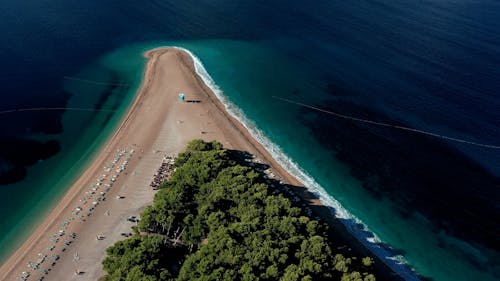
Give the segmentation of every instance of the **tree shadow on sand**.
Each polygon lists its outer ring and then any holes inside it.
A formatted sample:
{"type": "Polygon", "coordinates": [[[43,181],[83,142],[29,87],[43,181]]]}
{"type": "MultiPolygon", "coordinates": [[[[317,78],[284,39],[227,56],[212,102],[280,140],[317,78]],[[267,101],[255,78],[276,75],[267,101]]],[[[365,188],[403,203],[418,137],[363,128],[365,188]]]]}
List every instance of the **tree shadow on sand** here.
{"type": "Polygon", "coordinates": [[[336,212],[335,208],[323,205],[321,203],[318,195],[301,186],[297,186],[284,183],[280,178],[271,177],[269,172],[270,166],[263,163],[255,163],[253,155],[245,151],[233,150],[229,150],[231,157],[239,164],[253,169],[259,173],[265,180],[271,189],[273,193],[280,194],[289,199],[295,207],[301,208],[305,215],[315,219],[328,225],[328,236],[332,242],[332,250],[347,257],[364,257],[369,256],[375,258],[374,272],[378,280],[402,280],[409,277],[421,279],[431,280],[422,276],[418,276],[408,265],[400,264],[393,259],[396,256],[405,254],[402,250],[395,249],[384,243],[380,242],[367,242],[375,237],[372,233],[364,230],[364,226],[352,219],[342,219],[335,216],[336,212]],[[390,268],[385,262],[392,264],[390,268]],[[376,252],[376,258],[371,251],[376,252]],[[359,241],[356,237],[360,237],[359,241]]]}

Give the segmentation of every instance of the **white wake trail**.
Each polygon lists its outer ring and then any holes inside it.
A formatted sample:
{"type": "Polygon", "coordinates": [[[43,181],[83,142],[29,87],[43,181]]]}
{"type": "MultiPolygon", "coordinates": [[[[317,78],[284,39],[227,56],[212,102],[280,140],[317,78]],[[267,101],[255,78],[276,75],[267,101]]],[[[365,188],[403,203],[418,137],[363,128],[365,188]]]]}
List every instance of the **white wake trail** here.
{"type": "Polygon", "coordinates": [[[355,117],[346,115],[320,108],[307,104],[292,100],[276,96],[272,96],[273,98],[289,103],[304,107],[325,113],[341,118],[370,124],[398,129],[426,135],[447,140],[481,147],[493,149],[500,149],[500,146],[496,145],[480,143],[462,139],[448,136],[431,132],[408,127],[391,124],[365,119],[355,117]]]}

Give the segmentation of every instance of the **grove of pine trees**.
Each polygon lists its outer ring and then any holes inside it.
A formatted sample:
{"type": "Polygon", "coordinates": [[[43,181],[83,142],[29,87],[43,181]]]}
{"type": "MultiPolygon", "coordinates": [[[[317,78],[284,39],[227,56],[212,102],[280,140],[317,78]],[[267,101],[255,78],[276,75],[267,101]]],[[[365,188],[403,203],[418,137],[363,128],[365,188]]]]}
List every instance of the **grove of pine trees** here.
{"type": "Polygon", "coordinates": [[[223,149],[221,143],[196,140],[189,143],[187,150],[179,155],[175,164],[176,169],[169,180],[165,181],[155,196],[153,204],[145,209],[134,235],[130,238],[118,242],[109,248],[103,266],[106,273],[103,279],[108,281],[204,280],[354,280],[367,281],[376,279],[370,272],[372,263],[362,262],[361,258],[346,257],[333,251],[324,226],[304,213],[300,208],[294,207],[290,200],[273,191],[261,174],[252,168],[238,164],[228,150],[223,149]]]}

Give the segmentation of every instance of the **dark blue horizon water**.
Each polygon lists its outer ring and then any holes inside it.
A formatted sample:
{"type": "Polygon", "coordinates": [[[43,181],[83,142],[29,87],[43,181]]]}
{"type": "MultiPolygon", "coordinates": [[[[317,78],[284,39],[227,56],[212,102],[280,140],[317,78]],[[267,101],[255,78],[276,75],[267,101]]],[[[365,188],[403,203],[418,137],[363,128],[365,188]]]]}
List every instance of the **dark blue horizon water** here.
{"type": "Polygon", "coordinates": [[[65,185],[89,158],[93,150],[86,150],[84,158],[77,152],[90,145],[96,147],[114,125],[135,92],[143,63],[139,52],[148,46],[171,44],[186,47],[201,59],[206,69],[228,98],[275,144],[318,184],[325,198],[333,198],[350,214],[362,222],[397,254],[401,254],[418,273],[433,280],[494,280],[500,278],[498,237],[500,170],[500,151],[486,149],[344,120],[272,99],[273,95],[289,98],[343,114],[411,127],[481,143],[500,145],[500,3],[486,0],[472,1],[459,0],[410,2],[401,0],[321,1],[306,3],[295,1],[152,1],[91,1],[57,0],[29,2],[6,0],[0,12],[1,101],[0,111],[15,108],[73,106],[116,109],[118,114],[79,114],[59,111],[49,112],[0,114],[0,211],[2,215],[0,245],[9,248],[9,241],[32,224],[29,202],[37,202],[38,195],[43,197],[31,210],[41,210],[64,192],[65,185]],[[64,76],[73,76],[130,86],[106,87],[70,81],[64,76]],[[71,127],[78,119],[80,131],[71,127]]]}

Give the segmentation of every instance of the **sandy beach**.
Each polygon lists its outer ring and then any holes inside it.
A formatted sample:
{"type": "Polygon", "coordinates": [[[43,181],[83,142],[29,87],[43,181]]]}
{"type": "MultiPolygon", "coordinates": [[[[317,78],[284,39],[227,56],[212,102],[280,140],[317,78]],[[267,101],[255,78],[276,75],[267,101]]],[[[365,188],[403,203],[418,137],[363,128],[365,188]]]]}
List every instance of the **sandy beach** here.
{"type": "MultiPolygon", "coordinates": [[[[260,143],[256,142],[242,125],[225,111],[224,107],[196,73],[190,56],[179,49],[159,48],[146,53],[148,60],[141,88],[129,110],[114,134],[104,146],[91,164],[34,232],[0,268],[0,280],[15,280],[25,272],[31,276],[26,280],[37,280],[42,276],[47,280],[98,280],[103,274],[101,264],[107,247],[123,238],[122,233],[129,233],[134,223],[126,219],[132,216],[138,216],[143,208],[153,201],[154,191],[149,184],[165,156],[174,156],[185,148],[188,141],[197,138],[220,141],[226,148],[248,151],[270,166],[274,174],[288,183],[297,186],[297,190],[312,206],[321,206],[320,202],[312,197],[301,184],[278,165],[260,143]],[[186,93],[186,102],[179,101],[178,92],[186,93]]],[[[350,240],[356,251],[366,251],[349,237],[342,225],[325,209],[315,209],[336,228],[341,228],[339,234],[343,239],[350,240]]]]}

